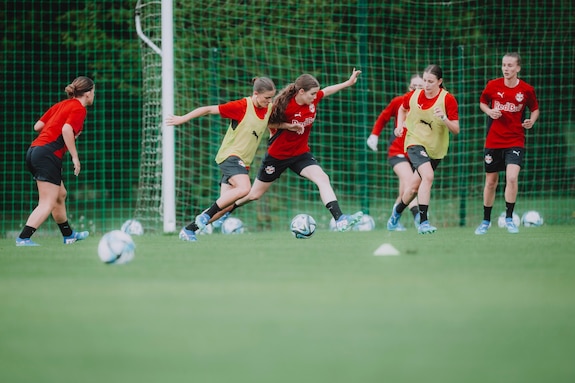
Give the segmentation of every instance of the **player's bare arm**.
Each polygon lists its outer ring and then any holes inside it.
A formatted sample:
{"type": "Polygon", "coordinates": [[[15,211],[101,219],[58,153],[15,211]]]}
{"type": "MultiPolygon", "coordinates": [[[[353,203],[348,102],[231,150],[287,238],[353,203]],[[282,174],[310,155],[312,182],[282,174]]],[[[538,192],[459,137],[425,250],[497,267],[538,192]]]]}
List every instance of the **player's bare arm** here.
{"type": "Polygon", "coordinates": [[[539,117],[539,109],[532,112],[531,113],[530,118],[524,120],[522,124],[523,128],[527,129],[531,129],[539,117]]]}
{"type": "Polygon", "coordinates": [[[481,103],[480,104],[480,109],[491,118],[493,119],[497,119],[501,117],[502,114],[500,110],[490,108],[487,104],[481,103]]]}
{"type": "Polygon", "coordinates": [[[206,115],[211,114],[219,114],[219,107],[216,105],[209,106],[203,106],[195,109],[185,115],[181,116],[175,115],[167,117],[165,121],[168,126],[180,125],[192,119],[206,115]]]}
{"type": "Polygon", "coordinates": [[[361,70],[357,70],[354,67],[352,73],[350,77],[347,81],[337,84],[329,86],[323,89],[324,95],[326,97],[339,91],[343,89],[354,85],[357,81],[358,76],[361,74],[361,70]]]}

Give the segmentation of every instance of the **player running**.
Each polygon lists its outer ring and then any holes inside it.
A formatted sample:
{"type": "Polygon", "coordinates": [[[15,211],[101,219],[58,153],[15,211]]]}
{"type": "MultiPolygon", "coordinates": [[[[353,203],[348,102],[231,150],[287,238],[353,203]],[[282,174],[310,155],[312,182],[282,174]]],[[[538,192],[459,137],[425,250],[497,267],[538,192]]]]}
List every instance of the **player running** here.
{"type": "Polygon", "coordinates": [[[474,233],[478,235],[485,235],[491,224],[491,214],[499,179],[499,172],[505,171],[506,175],[505,195],[506,209],[505,225],[509,233],[516,234],[519,230],[513,221],[513,215],[518,189],[518,177],[522,165],[525,149],[525,129],[531,129],[539,117],[539,110],[538,101],[533,87],[518,78],[521,67],[521,56],[517,53],[506,53],[502,59],[502,67],[503,77],[488,82],[480,97],[480,108],[488,117],[488,129],[484,149],[485,182],[483,200],[483,220],[474,233]],[[526,108],[530,109],[530,117],[526,118],[526,108]]]}

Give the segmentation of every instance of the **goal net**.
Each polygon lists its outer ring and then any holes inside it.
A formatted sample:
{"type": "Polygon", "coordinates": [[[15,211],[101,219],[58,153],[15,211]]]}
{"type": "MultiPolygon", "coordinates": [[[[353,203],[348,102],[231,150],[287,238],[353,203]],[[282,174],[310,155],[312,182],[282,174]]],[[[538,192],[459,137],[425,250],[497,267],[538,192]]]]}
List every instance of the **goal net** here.
{"type": "MultiPolygon", "coordinates": [[[[397,193],[397,180],[386,161],[385,147],[393,125],[386,126],[380,138],[380,152],[369,151],[365,142],[379,113],[394,96],[405,93],[410,74],[420,72],[429,64],[436,63],[444,69],[444,86],[459,99],[461,134],[451,140],[450,152],[439,167],[433,188],[430,213],[437,225],[460,225],[481,220],[483,179],[482,150],[487,121],[478,106],[479,95],[488,80],[501,76],[501,56],[508,51],[517,51],[524,57],[521,78],[535,86],[542,110],[541,117],[533,130],[527,133],[527,154],[520,182],[518,210],[543,210],[548,217],[559,216],[560,204],[550,200],[566,198],[573,207],[568,190],[573,188],[573,102],[573,55],[572,44],[565,44],[572,22],[568,19],[574,5],[565,1],[552,1],[543,8],[514,6],[501,13],[499,2],[406,2],[398,4],[356,2],[233,2],[223,1],[214,6],[193,2],[178,2],[174,9],[176,101],[175,112],[181,115],[199,106],[225,103],[251,94],[251,79],[255,76],[270,76],[280,89],[303,73],[311,73],[319,79],[322,87],[345,81],[355,66],[363,72],[355,87],[346,89],[322,101],[310,138],[312,151],[330,177],[343,210],[350,213],[361,209],[373,215],[379,223],[385,222],[397,193]]],[[[214,158],[229,122],[216,115],[193,120],[176,129],[177,209],[178,222],[183,225],[212,204],[218,195],[220,174],[214,158]]],[[[317,189],[311,182],[286,172],[260,201],[237,211],[238,217],[247,219],[252,229],[285,227],[292,216],[300,212],[312,213],[326,226],[330,216],[321,203],[317,189]]],[[[160,171],[158,131],[160,126],[159,83],[159,57],[143,46],[145,96],[143,149],[138,208],[142,216],[161,219],[159,179],[160,171]]],[[[159,39],[159,2],[146,6],[146,32],[159,39]]],[[[265,149],[264,143],[255,159],[251,173],[254,178],[265,149]]],[[[504,209],[503,195],[498,193],[493,215],[504,209]]]]}

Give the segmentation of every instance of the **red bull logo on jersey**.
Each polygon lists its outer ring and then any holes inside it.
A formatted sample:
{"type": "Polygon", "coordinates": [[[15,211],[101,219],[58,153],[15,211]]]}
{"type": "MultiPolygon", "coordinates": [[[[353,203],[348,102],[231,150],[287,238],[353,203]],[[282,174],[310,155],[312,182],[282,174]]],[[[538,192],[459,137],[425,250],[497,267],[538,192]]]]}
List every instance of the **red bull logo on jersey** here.
{"type": "Polygon", "coordinates": [[[291,123],[294,124],[296,124],[304,128],[307,126],[311,126],[313,123],[315,119],[316,118],[311,117],[307,117],[303,122],[293,119],[291,123]]]}
{"type": "Polygon", "coordinates": [[[523,101],[525,97],[523,93],[522,92],[518,92],[520,93],[517,93],[515,97],[518,102],[522,102],[523,101]]]}
{"type": "Polygon", "coordinates": [[[523,110],[524,104],[518,104],[518,105],[508,102],[504,104],[500,103],[499,101],[495,101],[494,104],[494,109],[502,111],[511,112],[520,112],[523,110]]]}

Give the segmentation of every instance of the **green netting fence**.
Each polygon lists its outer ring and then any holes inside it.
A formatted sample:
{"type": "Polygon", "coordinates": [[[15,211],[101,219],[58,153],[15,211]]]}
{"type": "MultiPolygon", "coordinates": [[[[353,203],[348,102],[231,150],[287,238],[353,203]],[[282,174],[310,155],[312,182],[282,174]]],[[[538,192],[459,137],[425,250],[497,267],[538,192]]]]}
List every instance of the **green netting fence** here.
{"type": "MultiPolygon", "coordinates": [[[[394,96],[404,93],[410,76],[433,63],[443,67],[445,87],[459,100],[461,134],[451,141],[450,152],[438,168],[429,213],[435,226],[475,226],[481,220],[483,179],[482,150],[487,121],[479,109],[479,95],[488,80],[501,76],[501,56],[508,51],[518,51],[524,59],[520,77],[535,86],[542,114],[534,129],[528,132],[525,165],[521,173],[516,211],[539,210],[548,225],[575,223],[575,175],[574,6],[572,1],[453,1],[339,2],[307,1],[174,1],[175,114],[183,114],[199,106],[222,103],[249,95],[253,76],[270,76],[280,89],[304,72],[314,74],[323,86],[345,81],[355,66],[363,71],[357,85],[321,101],[310,140],[312,150],[330,177],[344,211],[365,210],[381,226],[386,220],[397,192],[397,181],[386,160],[384,148],[391,125],[382,134],[379,153],[368,150],[365,142],[379,113],[394,96]]],[[[134,19],[136,1],[5,1],[0,6],[2,56],[0,66],[3,170],[0,233],[14,237],[38,201],[34,182],[24,167],[24,152],[35,136],[32,126],[47,107],[65,97],[64,88],[77,75],[88,75],[96,81],[96,101],[89,110],[84,132],[77,143],[83,166],[80,178],[73,177],[71,161],[66,158],[64,173],[71,224],[98,232],[115,229],[126,219],[139,218],[148,231],[162,231],[161,58],[137,37],[134,19]]],[[[219,174],[214,158],[229,121],[208,115],[176,128],[176,215],[178,227],[185,224],[217,198],[219,174]]],[[[291,217],[300,212],[311,213],[325,229],[331,216],[322,205],[314,184],[286,172],[263,199],[236,211],[250,231],[286,228],[291,217]]],[[[161,47],[161,1],[142,1],[139,8],[143,33],[161,47]]],[[[494,209],[495,216],[504,209],[502,181],[494,209]]],[[[266,145],[262,144],[250,173],[254,178],[266,145]]],[[[52,222],[47,222],[38,233],[58,230],[52,222]]]]}

